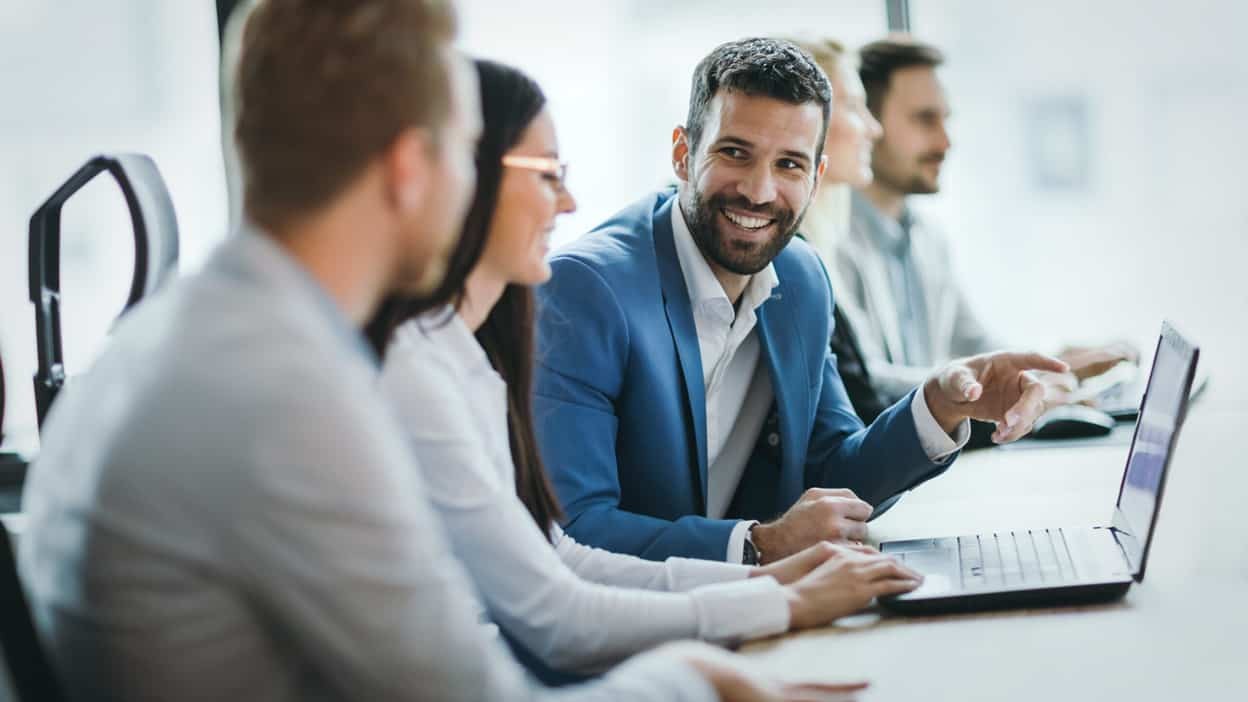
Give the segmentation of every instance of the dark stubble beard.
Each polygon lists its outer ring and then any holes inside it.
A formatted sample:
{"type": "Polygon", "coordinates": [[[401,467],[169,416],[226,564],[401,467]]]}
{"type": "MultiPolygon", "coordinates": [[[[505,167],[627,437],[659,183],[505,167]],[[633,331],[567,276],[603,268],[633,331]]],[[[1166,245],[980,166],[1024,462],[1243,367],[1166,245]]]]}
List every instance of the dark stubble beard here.
{"type": "MultiPolygon", "coordinates": [[[[905,189],[906,194],[934,194],[939,192],[939,174],[935,181],[930,181],[923,175],[916,172],[910,178],[905,189]]],[[[917,168],[932,164],[939,165],[943,163],[944,155],[938,152],[923,155],[919,158],[917,168]]]]}
{"type": "Polygon", "coordinates": [[[717,265],[738,275],[752,275],[764,269],[788,244],[796,233],[809,206],[809,198],[798,215],[788,208],[775,205],[754,206],[744,197],[731,197],[721,194],[704,197],[702,193],[690,188],[689,202],[684,209],[684,214],[692,236],[704,256],[717,265]],[[723,208],[731,208],[775,221],[775,234],[761,246],[733,241],[719,229],[715,216],[723,208]]]}
{"type": "Polygon", "coordinates": [[[918,157],[910,169],[893,168],[890,164],[895,162],[891,154],[879,155],[881,147],[878,142],[873,157],[874,178],[876,182],[906,195],[927,194],[934,194],[940,191],[939,175],[936,182],[928,181],[925,176],[918,172],[919,168],[930,163],[942,164],[946,155],[942,152],[929,152],[918,157]]]}

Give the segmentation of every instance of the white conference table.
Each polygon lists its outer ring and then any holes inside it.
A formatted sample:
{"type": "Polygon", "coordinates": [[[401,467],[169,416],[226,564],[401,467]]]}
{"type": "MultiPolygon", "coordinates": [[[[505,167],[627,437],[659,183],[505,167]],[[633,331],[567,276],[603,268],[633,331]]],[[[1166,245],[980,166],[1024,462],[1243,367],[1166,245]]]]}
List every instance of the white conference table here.
{"type": "MultiPolygon", "coordinates": [[[[1198,404],[1192,408],[1174,456],[1143,584],[1133,585],[1123,601],[1105,605],[924,617],[858,615],[829,627],[748,645],[741,650],[763,669],[787,679],[870,680],[864,700],[1132,700],[1248,700],[1248,462],[1234,446],[1248,438],[1248,412],[1221,411],[1198,404]]],[[[949,471],[912,492],[869,526],[872,543],[901,538],[952,536],[1001,529],[1108,524],[1125,462],[1129,433],[1073,447],[992,449],[964,454],[949,471]]]]}

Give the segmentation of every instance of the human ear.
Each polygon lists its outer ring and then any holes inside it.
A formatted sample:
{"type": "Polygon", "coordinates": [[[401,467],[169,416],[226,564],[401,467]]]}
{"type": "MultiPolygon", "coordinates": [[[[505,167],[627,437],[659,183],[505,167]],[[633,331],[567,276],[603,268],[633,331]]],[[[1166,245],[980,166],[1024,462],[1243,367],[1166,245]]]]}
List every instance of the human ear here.
{"type": "Polygon", "coordinates": [[[688,134],[683,126],[676,126],[672,134],[672,163],[674,172],[678,179],[685,183],[689,181],[689,166],[690,150],[688,134]]]}
{"type": "Polygon", "coordinates": [[[419,209],[424,205],[437,152],[428,129],[414,127],[405,130],[398,135],[386,153],[385,168],[388,197],[397,210],[408,212],[419,209]]]}
{"type": "Polygon", "coordinates": [[[826,154],[821,155],[815,172],[815,180],[812,192],[817,192],[826,171],[828,160],[828,156],[826,154]]]}

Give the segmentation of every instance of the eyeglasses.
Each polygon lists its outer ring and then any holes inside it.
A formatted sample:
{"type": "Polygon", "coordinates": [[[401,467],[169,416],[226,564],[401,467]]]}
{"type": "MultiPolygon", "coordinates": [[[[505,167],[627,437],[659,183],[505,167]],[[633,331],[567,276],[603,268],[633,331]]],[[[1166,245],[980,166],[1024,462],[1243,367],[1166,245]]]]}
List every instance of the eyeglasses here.
{"type": "Polygon", "coordinates": [[[568,164],[555,158],[535,156],[513,155],[504,155],[501,160],[502,166],[534,171],[538,172],[544,178],[554,183],[559,190],[565,190],[568,164]]]}

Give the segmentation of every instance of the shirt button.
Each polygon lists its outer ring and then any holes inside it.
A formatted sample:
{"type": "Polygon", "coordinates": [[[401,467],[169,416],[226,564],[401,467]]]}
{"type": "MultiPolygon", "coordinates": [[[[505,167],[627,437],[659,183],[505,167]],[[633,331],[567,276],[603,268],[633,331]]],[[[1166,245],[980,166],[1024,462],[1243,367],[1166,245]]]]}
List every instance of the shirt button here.
{"type": "Polygon", "coordinates": [[[774,448],[779,444],[779,438],[778,434],[773,432],[773,433],[768,434],[767,439],[766,438],[768,445],[774,448]]]}

